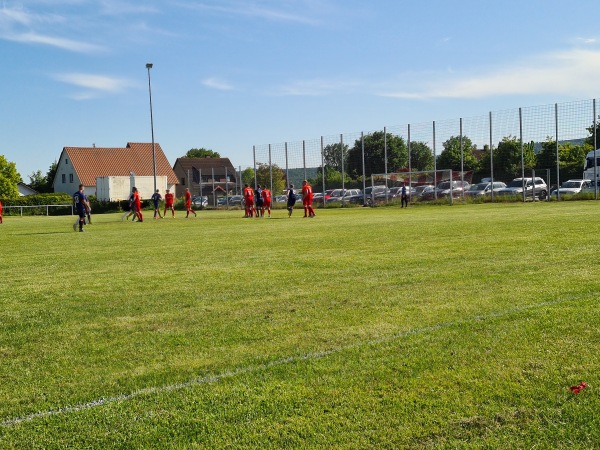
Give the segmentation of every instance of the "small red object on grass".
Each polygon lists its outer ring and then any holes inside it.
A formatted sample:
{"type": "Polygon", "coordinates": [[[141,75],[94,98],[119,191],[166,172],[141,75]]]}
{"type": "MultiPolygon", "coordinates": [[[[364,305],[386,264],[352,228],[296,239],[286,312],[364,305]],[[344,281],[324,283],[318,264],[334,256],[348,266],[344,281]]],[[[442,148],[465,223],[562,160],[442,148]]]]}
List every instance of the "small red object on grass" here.
{"type": "Polygon", "coordinates": [[[587,383],[586,382],[582,382],[578,385],[572,386],[569,388],[574,394],[577,394],[582,390],[587,387],[587,383]]]}

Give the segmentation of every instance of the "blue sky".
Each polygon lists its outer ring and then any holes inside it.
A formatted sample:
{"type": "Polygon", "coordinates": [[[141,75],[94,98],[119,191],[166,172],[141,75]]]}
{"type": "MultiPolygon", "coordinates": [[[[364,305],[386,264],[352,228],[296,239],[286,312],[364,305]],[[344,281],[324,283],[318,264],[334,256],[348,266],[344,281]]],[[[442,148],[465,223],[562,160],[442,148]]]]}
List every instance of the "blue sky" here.
{"type": "Polygon", "coordinates": [[[123,147],[128,142],[151,142],[147,63],[154,63],[151,75],[155,138],[172,164],[192,147],[211,148],[243,168],[252,165],[252,145],[298,141],[349,132],[375,130],[398,125],[473,116],[497,110],[600,97],[600,28],[597,21],[597,1],[469,0],[373,0],[369,2],[353,0],[128,0],[0,0],[0,153],[15,163],[26,183],[31,172],[40,169],[44,174],[65,146],[123,147]]]}

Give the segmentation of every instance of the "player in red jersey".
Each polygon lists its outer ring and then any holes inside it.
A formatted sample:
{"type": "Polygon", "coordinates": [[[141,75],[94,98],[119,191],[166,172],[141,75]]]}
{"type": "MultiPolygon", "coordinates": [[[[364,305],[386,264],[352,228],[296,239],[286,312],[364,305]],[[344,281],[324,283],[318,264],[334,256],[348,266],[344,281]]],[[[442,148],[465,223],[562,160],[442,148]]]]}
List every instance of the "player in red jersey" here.
{"type": "Polygon", "coordinates": [[[250,188],[248,184],[245,184],[245,186],[243,190],[243,194],[245,205],[245,217],[251,217],[253,216],[254,204],[254,189],[250,188]]]}
{"type": "Polygon", "coordinates": [[[265,217],[264,216],[264,212],[266,208],[268,213],[268,217],[271,217],[271,192],[268,188],[264,188],[261,193],[261,194],[263,201],[263,205],[261,209],[261,216],[265,217]]]}
{"type": "Polygon", "coordinates": [[[1,200],[0,203],[0,224],[3,223],[3,216],[2,218],[3,208],[1,200]]]}
{"type": "Polygon", "coordinates": [[[169,188],[168,190],[167,188],[165,195],[164,200],[165,198],[165,205],[163,215],[163,217],[166,217],[166,212],[168,208],[172,212],[172,216],[174,219],[175,215],[174,204],[174,194],[170,192],[169,188]]]}
{"type": "Polygon", "coordinates": [[[185,194],[185,204],[187,213],[186,214],[186,218],[188,218],[190,213],[193,213],[195,217],[197,216],[196,212],[191,208],[191,194],[188,187],[187,189],[186,187],[185,194]]]}
{"type": "Polygon", "coordinates": [[[312,186],[305,179],[302,184],[302,196],[304,211],[304,217],[312,217],[316,216],[314,210],[312,206],[313,200],[313,195],[312,186]]]}
{"type": "Polygon", "coordinates": [[[133,196],[133,209],[134,213],[138,219],[139,222],[143,222],[142,209],[141,204],[141,200],[138,189],[135,187],[132,188],[133,196]]]}

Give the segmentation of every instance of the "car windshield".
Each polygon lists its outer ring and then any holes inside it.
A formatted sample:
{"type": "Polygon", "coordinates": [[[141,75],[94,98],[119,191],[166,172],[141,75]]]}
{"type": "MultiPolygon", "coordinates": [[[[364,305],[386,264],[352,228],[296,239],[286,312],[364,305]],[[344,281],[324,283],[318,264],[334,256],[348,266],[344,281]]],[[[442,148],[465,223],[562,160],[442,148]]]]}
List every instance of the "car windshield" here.
{"type": "Polygon", "coordinates": [[[562,183],[561,187],[566,188],[580,188],[581,186],[581,182],[572,181],[569,181],[562,183]]]}
{"type": "Polygon", "coordinates": [[[519,180],[514,180],[508,183],[507,187],[523,187],[523,180],[521,179],[517,179],[519,180]]]}
{"type": "Polygon", "coordinates": [[[450,182],[442,182],[438,184],[438,189],[450,189],[450,182]]]}
{"type": "Polygon", "coordinates": [[[480,184],[472,185],[470,186],[469,191],[480,191],[485,190],[485,189],[488,185],[488,183],[478,183],[480,184]]]}

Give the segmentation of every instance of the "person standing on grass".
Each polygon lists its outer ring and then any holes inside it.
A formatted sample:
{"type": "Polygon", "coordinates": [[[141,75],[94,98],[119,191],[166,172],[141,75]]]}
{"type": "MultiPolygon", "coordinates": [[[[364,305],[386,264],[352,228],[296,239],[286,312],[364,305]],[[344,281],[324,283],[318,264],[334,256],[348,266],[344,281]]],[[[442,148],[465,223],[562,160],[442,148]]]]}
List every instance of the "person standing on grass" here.
{"type": "Polygon", "coordinates": [[[132,188],[133,196],[133,209],[134,213],[138,220],[138,222],[143,222],[141,200],[138,189],[135,187],[132,188]]]}
{"type": "Polygon", "coordinates": [[[309,218],[315,217],[315,213],[312,206],[313,200],[313,192],[312,187],[307,180],[303,180],[302,196],[304,211],[304,217],[311,217],[309,218]]]}
{"type": "Polygon", "coordinates": [[[293,184],[290,184],[286,195],[287,197],[287,201],[288,217],[291,217],[296,200],[296,195],[293,184]]]}
{"type": "Polygon", "coordinates": [[[73,195],[73,199],[77,212],[78,216],[78,220],[73,224],[74,231],[77,231],[77,226],[79,226],[79,232],[84,232],[83,226],[85,223],[85,218],[89,211],[89,204],[86,196],[84,193],[84,186],[80,183],[79,190],[73,195]]]}
{"type": "Polygon", "coordinates": [[[245,184],[243,191],[244,202],[245,208],[245,218],[252,217],[253,213],[254,205],[254,193],[252,188],[250,188],[248,184],[245,184]]]}
{"type": "Polygon", "coordinates": [[[175,215],[174,204],[174,194],[169,191],[171,190],[167,189],[166,191],[165,198],[165,205],[163,215],[163,217],[166,217],[167,208],[168,209],[172,212],[172,216],[174,219],[175,215]]]}
{"type": "Polygon", "coordinates": [[[3,218],[2,214],[3,212],[3,208],[1,200],[0,201],[0,224],[4,223],[3,222],[3,218]]]}
{"type": "Polygon", "coordinates": [[[262,196],[263,201],[263,205],[261,211],[261,216],[265,217],[264,216],[264,213],[265,209],[267,210],[269,219],[271,216],[271,192],[269,189],[265,188],[266,189],[263,189],[261,194],[262,196]]]}
{"type": "Polygon", "coordinates": [[[133,191],[132,191],[129,196],[128,201],[128,208],[126,212],[123,215],[121,220],[129,220],[129,217],[133,215],[134,216],[132,220],[133,221],[135,221],[135,215],[133,207],[134,195],[133,191]]]}
{"type": "Polygon", "coordinates": [[[257,218],[264,216],[264,212],[263,205],[264,201],[262,195],[262,189],[260,184],[256,187],[255,194],[255,214],[257,218]]]}
{"type": "Polygon", "coordinates": [[[159,203],[162,198],[161,194],[159,193],[159,189],[156,189],[156,191],[152,196],[151,198],[153,202],[154,206],[154,219],[157,219],[157,216],[161,218],[163,218],[160,214],[159,207],[159,203]]]}
{"type": "Polygon", "coordinates": [[[407,185],[403,184],[401,190],[401,208],[408,207],[408,197],[407,193],[406,186],[407,185]]]}
{"type": "Polygon", "coordinates": [[[188,218],[190,213],[193,213],[195,217],[197,216],[196,212],[191,208],[191,194],[188,187],[187,189],[186,187],[185,194],[185,204],[187,213],[186,214],[186,218],[188,218]]]}

